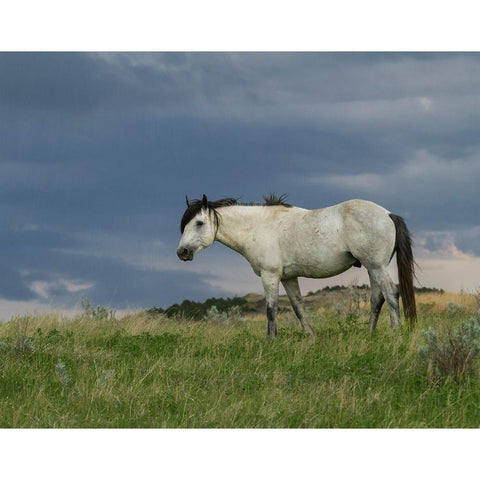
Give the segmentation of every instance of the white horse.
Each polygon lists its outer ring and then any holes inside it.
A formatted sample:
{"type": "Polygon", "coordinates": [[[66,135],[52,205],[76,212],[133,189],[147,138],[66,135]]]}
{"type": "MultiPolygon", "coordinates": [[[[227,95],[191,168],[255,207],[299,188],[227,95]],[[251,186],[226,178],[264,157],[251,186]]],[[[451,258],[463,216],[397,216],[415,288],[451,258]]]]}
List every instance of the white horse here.
{"type": "Polygon", "coordinates": [[[292,206],[284,202],[284,197],[271,196],[265,199],[265,205],[241,204],[231,198],[210,202],[204,194],[203,199],[190,202],[187,197],[187,207],[181,222],[181,237],[177,250],[178,257],[185,261],[193,260],[194,255],[217,240],[244,256],[262,281],[265,293],[268,324],[267,337],[274,337],[277,332],[276,323],[279,283],[283,285],[304,332],[313,333],[311,326],[307,322],[297,277],[324,278],[339,274],[354,266],[364,265],[368,271],[371,285],[371,311],[370,324],[372,331],[376,327],[381,308],[386,299],[389,306],[391,327],[399,327],[399,293],[402,297],[406,317],[412,325],[416,318],[416,310],[413,286],[414,263],[409,232],[402,218],[371,202],[362,200],[351,200],[323,209],[309,210],[292,206]],[[396,252],[400,289],[395,285],[386,269],[396,252]]]}

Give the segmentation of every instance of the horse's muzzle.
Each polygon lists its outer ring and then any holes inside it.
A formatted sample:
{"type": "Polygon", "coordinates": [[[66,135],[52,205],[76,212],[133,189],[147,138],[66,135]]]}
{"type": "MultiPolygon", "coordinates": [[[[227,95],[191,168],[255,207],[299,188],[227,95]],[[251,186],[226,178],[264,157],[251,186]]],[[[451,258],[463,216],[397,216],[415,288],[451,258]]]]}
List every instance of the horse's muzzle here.
{"type": "Polygon", "coordinates": [[[180,260],[187,261],[192,261],[193,259],[193,251],[183,247],[181,247],[177,249],[177,256],[178,256],[180,260]]]}

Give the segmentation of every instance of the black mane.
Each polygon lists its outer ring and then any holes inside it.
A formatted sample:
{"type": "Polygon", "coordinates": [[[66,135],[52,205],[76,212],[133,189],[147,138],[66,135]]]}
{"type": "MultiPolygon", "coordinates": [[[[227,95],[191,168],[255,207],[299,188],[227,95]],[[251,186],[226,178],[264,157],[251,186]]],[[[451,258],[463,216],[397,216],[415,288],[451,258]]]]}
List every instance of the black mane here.
{"type": "MultiPolygon", "coordinates": [[[[216,210],[216,208],[236,205],[251,206],[276,206],[280,205],[289,208],[293,206],[285,202],[287,195],[285,194],[277,196],[275,194],[263,195],[264,203],[241,203],[235,198],[226,198],[215,201],[207,201],[207,207],[214,213],[217,225],[219,221],[219,216],[216,210]]],[[[203,200],[196,199],[191,201],[190,201],[181,221],[181,233],[183,234],[186,225],[199,213],[203,206],[203,200]]]]}
{"type": "Polygon", "coordinates": [[[292,207],[292,205],[285,202],[286,198],[287,198],[287,194],[283,194],[279,196],[275,196],[277,195],[271,193],[270,195],[264,195],[263,197],[264,201],[264,205],[268,206],[281,205],[287,207],[292,207]]]}

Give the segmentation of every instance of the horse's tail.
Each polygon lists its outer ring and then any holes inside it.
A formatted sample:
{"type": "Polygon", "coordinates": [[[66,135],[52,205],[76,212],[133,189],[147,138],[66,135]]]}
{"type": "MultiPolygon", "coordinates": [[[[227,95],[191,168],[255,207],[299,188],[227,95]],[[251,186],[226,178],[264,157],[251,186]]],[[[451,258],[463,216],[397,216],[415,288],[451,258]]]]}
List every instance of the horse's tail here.
{"type": "Polygon", "coordinates": [[[396,236],[394,252],[397,254],[397,262],[400,291],[405,312],[405,316],[412,327],[415,322],[417,316],[416,311],[416,306],[413,283],[414,271],[414,260],[412,250],[412,242],[410,233],[402,217],[394,214],[389,214],[394,223],[396,231],[396,236]]]}

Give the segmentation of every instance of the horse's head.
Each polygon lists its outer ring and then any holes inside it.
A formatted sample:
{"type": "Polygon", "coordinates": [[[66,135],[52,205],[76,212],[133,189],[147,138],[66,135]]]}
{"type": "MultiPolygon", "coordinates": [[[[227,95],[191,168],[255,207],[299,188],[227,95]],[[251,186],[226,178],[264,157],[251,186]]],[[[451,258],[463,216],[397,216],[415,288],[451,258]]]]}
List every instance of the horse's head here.
{"type": "Polygon", "coordinates": [[[187,208],[182,218],[181,225],[181,231],[182,235],[177,250],[177,254],[180,260],[187,261],[191,261],[196,253],[211,245],[215,239],[218,223],[218,219],[216,211],[210,207],[206,197],[204,194],[202,200],[195,200],[191,202],[187,199],[187,208]]]}

